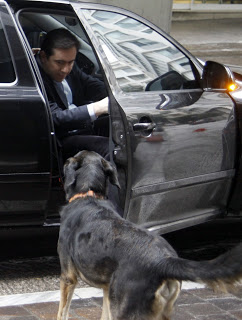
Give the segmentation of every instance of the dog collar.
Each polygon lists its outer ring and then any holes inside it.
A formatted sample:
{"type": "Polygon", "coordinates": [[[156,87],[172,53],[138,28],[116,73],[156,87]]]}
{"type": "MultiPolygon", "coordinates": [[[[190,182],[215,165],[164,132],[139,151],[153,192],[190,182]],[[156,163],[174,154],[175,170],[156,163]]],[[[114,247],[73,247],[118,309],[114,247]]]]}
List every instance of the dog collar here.
{"type": "Polygon", "coordinates": [[[99,194],[96,194],[94,191],[90,190],[88,192],[84,193],[79,193],[74,195],[74,196],[70,198],[69,203],[75,200],[76,199],[81,198],[85,198],[89,196],[91,197],[95,197],[93,198],[104,200],[105,198],[105,197],[99,194]]]}

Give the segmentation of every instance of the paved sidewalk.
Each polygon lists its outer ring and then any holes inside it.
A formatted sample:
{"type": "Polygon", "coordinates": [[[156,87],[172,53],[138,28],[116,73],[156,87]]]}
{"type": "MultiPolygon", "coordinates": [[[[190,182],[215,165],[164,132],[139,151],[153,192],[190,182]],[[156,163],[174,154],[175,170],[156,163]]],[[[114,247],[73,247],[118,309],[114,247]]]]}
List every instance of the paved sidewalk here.
{"type": "MultiPolygon", "coordinates": [[[[216,294],[211,290],[203,288],[203,289],[182,290],[181,294],[177,301],[172,318],[172,320],[242,320],[242,286],[240,286],[237,293],[231,294],[216,294]]],[[[56,318],[58,307],[58,302],[48,302],[44,303],[39,303],[6,307],[0,307],[0,320],[8,320],[12,319],[21,320],[41,320],[39,319],[52,320],[56,318]]],[[[91,299],[80,299],[72,301],[69,320],[99,320],[101,317],[101,312],[102,298],[93,298],[91,299]]]]}
{"type": "Polygon", "coordinates": [[[205,61],[208,60],[213,60],[222,63],[242,66],[242,38],[241,34],[242,26],[242,19],[223,19],[219,20],[199,20],[177,21],[172,22],[170,34],[188,50],[197,57],[205,61]]]}

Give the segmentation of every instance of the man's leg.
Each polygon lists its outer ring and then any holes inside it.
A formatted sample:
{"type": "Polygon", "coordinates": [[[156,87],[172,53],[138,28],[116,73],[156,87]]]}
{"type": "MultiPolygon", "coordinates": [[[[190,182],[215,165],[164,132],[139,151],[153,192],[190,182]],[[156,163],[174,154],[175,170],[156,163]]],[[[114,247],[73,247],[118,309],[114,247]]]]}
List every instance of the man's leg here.
{"type": "MultiPolygon", "coordinates": [[[[81,135],[72,135],[74,136],[67,137],[63,139],[62,144],[63,161],[65,162],[66,159],[73,156],[80,151],[85,150],[94,151],[98,153],[102,156],[109,161],[110,159],[109,142],[109,138],[101,136],[81,135]]],[[[123,210],[120,205],[119,193],[117,187],[109,183],[108,197],[115,207],[118,213],[123,217],[123,210]]]]}
{"type": "Polygon", "coordinates": [[[102,156],[107,160],[109,160],[109,139],[110,138],[101,136],[83,135],[75,135],[64,138],[62,141],[62,150],[64,161],[68,158],[73,156],[80,151],[85,150],[91,151],[95,151],[96,152],[102,156]]]}

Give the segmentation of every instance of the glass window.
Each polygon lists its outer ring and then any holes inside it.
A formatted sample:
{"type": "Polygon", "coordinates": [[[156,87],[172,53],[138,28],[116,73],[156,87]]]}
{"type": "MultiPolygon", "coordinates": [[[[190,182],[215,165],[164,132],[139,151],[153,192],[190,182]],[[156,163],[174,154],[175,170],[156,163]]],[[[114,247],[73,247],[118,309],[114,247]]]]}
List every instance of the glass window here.
{"type": "Polygon", "coordinates": [[[98,10],[83,10],[84,14],[95,32],[114,72],[119,85],[123,91],[128,92],[163,90],[174,90],[189,89],[199,87],[199,85],[195,78],[190,61],[183,53],[164,37],[146,25],[134,19],[118,13],[98,10]]]}
{"type": "Polygon", "coordinates": [[[15,74],[11,58],[7,42],[3,28],[3,26],[1,20],[0,21],[0,49],[1,47],[0,54],[0,83],[10,83],[15,81],[15,74]]]}

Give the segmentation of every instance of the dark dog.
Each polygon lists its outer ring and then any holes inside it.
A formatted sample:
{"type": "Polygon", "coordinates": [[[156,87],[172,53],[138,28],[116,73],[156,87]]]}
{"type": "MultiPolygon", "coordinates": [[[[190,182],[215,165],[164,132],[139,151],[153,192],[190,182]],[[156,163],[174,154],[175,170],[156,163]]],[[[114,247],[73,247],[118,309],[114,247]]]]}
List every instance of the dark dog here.
{"type": "Polygon", "coordinates": [[[153,235],[148,231],[137,226],[121,218],[115,211],[110,201],[106,199],[107,179],[113,184],[119,186],[116,169],[108,162],[94,152],[82,151],[72,158],[68,159],[64,167],[66,199],[70,202],[61,210],[61,224],[59,238],[58,249],[61,265],[61,297],[57,320],[67,319],[73,292],[79,276],[91,286],[102,288],[104,293],[103,302],[102,320],[169,320],[173,306],[179,294],[182,280],[188,280],[202,282],[213,288],[226,291],[242,278],[242,245],[241,245],[211,261],[198,262],[179,258],[174,250],[162,237],[153,235]]]}

